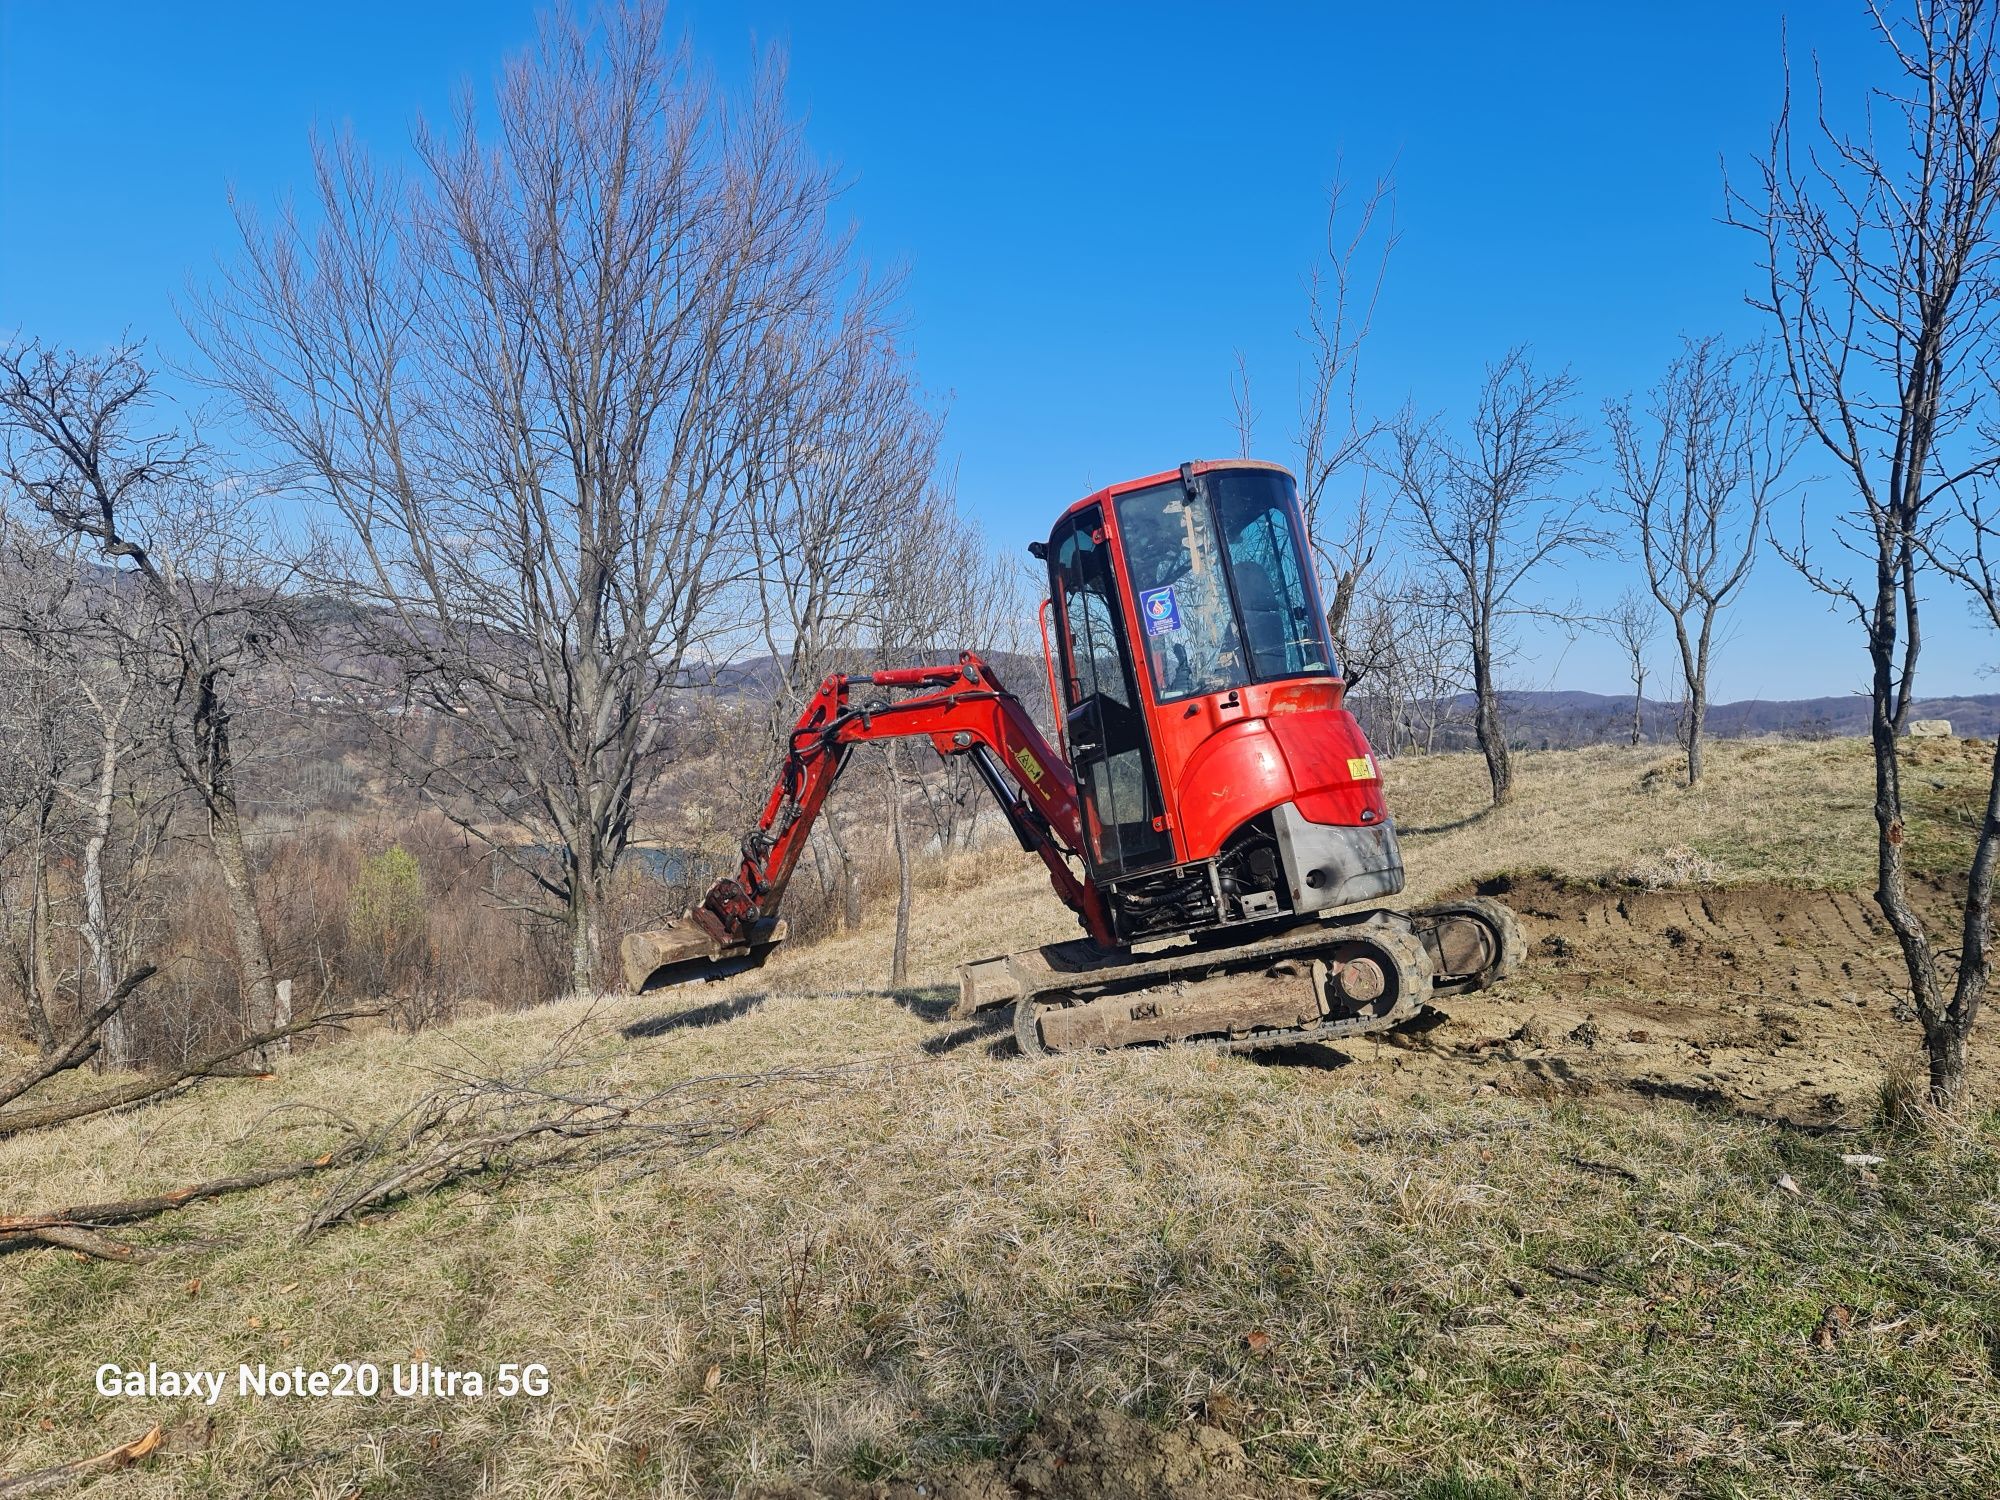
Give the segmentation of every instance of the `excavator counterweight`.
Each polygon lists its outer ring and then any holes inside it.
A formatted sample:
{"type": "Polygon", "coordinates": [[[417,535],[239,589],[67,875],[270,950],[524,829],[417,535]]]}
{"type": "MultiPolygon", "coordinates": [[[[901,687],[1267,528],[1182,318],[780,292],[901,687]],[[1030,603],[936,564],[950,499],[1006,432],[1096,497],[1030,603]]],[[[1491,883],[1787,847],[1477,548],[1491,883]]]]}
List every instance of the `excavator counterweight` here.
{"type": "Polygon", "coordinates": [[[829,676],[796,721],[779,773],[737,865],[673,928],[626,937],[621,956],[634,991],[761,964],[785,934],[777,911],[814,821],[855,744],[922,736],[943,756],[969,756],[1025,851],[1037,855],[1084,937],[961,967],[961,1011],[1012,1003],[1021,1047],[1027,1054],[1166,1042],[1245,1048],[1319,1040],[1398,1025],[1436,995],[1493,984],[1519,963],[1521,939],[1511,912],[1479,899],[1408,912],[1356,908],[1402,890],[1402,860],[1373,754],[1344,702],[1291,475],[1277,466],[1244,460],[1193,464],[1102,490],[1071,507],[1034,552],[1050,569],[1043,640],[1059,748],[1052,746],[986,661],[968,651],[950,665],[829,676]]]}

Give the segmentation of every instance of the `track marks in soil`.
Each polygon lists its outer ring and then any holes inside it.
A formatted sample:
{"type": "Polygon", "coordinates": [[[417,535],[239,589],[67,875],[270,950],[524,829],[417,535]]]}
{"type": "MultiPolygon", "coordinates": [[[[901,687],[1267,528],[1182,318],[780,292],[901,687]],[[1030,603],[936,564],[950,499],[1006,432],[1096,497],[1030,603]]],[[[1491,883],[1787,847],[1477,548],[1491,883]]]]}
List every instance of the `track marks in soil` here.
{"type": "Polygon", "coordinates": [[[1436,1090],[1455,1077],[1479,1090],[1546,1096],[1599,1095],[1674,1099],[1819,1126],[1853,1123],[1872,1109],[1886,1066],[1918,1051],[1895,941],[1866,894],[1768,885],[1653,891],[1533,876],[1505,878],[1481,888],[1511,905],[1522,918],[1530,952],[1520,974],[1495,991],[1444,1002],[1445,1023],[1356,1057],[1414,1087],[1436,1090]]]}

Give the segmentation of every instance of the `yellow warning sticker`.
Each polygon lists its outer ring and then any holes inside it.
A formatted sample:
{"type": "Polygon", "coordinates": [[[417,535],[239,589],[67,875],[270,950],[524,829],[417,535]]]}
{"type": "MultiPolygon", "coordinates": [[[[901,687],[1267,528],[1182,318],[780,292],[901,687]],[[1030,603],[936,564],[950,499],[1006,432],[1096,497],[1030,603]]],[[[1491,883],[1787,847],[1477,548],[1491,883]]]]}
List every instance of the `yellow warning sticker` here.
{"type": "Polygon", "coordinates": [[[1350,777],[1356,780],[1373,779],[1376,774],[1371,757],[1364,756],[1348,759],[1347,766],[1350,777]]]}

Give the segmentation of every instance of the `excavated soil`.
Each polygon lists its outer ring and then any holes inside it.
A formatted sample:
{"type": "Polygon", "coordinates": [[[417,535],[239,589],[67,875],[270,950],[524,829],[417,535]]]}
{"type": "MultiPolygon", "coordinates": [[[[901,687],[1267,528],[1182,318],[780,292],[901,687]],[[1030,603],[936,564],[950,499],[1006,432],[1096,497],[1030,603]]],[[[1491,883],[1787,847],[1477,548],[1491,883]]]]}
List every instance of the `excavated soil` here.
{"type": "Polygon", "coordinates": [[[1088,1410],[1078,1414],[1052,1416],[1018,1440],[1003,1458],[973,1462],[928,1480],[861,1481],[836,1478],[784,1485],[756,1492],[758,1500],[1062,1500],[1264,1500],[1279,1493],[1250,1479],[1240,1444],[1221,1429],[1204,1425],[1162,1430],[1114,1410],[1088,1410]]]}
{"type": "MultiPolygon", "coordinates": [[[[1514,979],[1490,993],[1448,1000],[1431,1024],[1354,1051],[1350,1058],[1430,1088],[1456,1075],[1479,1089],[1542,1096],[1623,1095],[1687,1100],[1810,1125],[1853,1123],[1874,1109],[1887,1070],[1919,1063],[1921,1051],[1897,945],[1868,894],[1765,885],[1652,891],[1535,876],[1502,878],[1480,886],[1520,914],[1528,942],[1528,958],[1514,979]]],[[[1989,1090],[1991,1077],[1975,1076],[1975,1090],[1989,1090]]]]}

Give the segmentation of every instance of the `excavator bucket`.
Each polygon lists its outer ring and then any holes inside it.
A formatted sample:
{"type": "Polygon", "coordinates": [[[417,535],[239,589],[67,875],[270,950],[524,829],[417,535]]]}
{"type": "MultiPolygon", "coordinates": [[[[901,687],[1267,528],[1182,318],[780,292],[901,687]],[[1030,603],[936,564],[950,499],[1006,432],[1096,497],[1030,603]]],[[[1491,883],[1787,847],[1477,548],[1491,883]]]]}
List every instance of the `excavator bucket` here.
{"type": "Polygon", "coordinates": [[[787,934],[783,919],[761,919],[753,925],[749,941],[725,944],[692,918],[685,918],[664,929],[628,934],[621,943],[621,960],[628,988],[635,994],[666,987],[717,979],[758,967],[787,934]]]}

